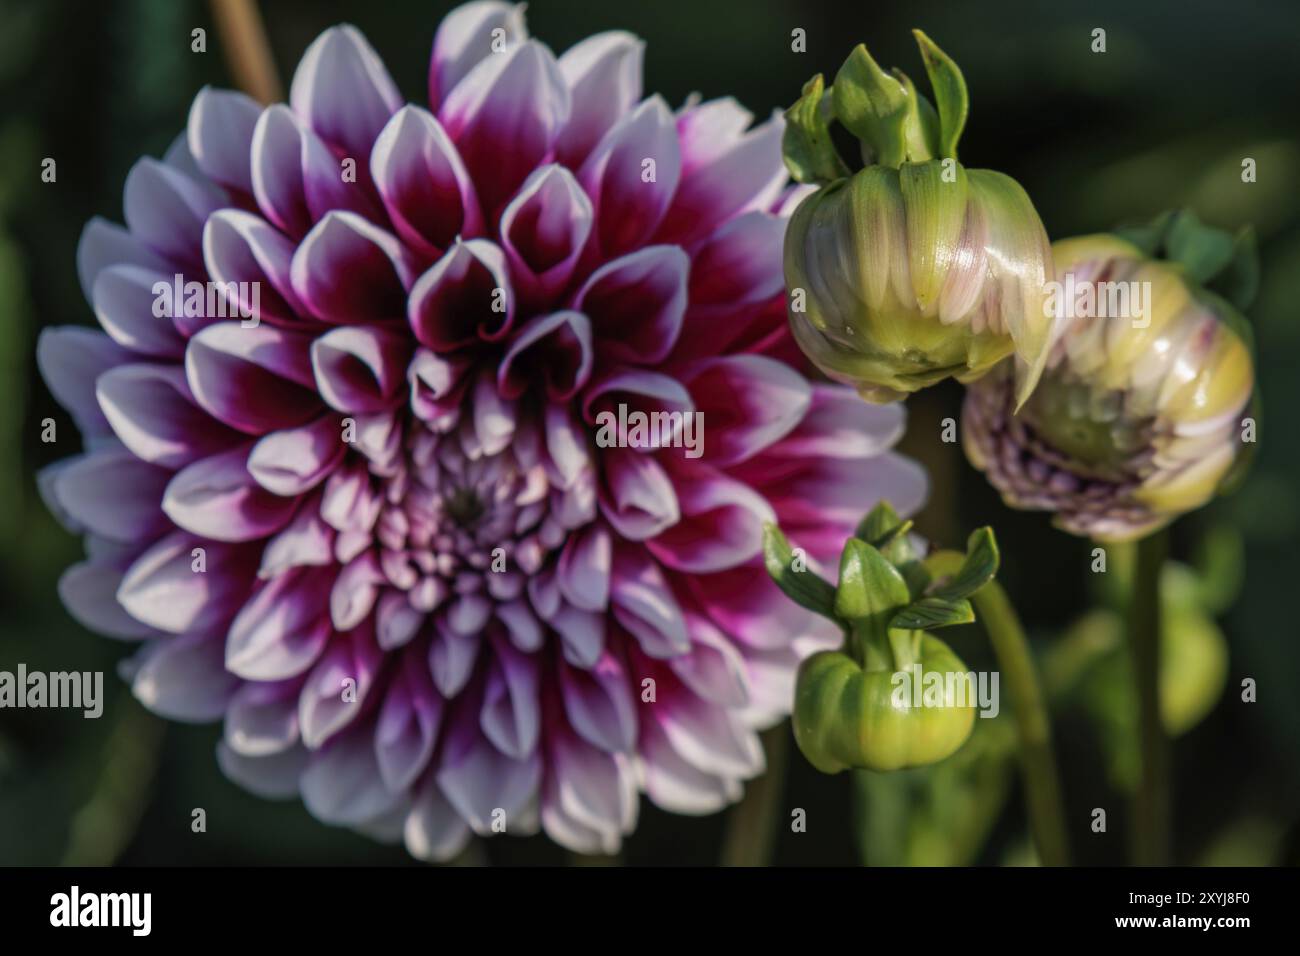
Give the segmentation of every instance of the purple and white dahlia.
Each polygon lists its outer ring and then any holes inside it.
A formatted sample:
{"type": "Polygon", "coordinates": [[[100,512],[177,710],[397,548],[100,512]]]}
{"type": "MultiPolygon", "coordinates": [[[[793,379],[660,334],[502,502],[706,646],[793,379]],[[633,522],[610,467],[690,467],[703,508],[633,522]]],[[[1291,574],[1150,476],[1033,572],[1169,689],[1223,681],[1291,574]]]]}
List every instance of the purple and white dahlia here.
{"type": "Polygon", "coordinates": [[[331,28],[310,46],[293,79],[289,104],[264,108],[241,94],[204,89],[194,102],[186,131],[163,160],[141,159],[125,182],[125,229],[97,219],[85,228],[77,266],[103,332],[74,326],[46,330],[38,346],[42,374],[85,436],[85,453],[52,466],[41,480],[49,504],[87,543],[87,556],[59,585],[68,610],[93,630],[141,644],[123,670],[139,700],[170,719],[225,722],[218,758],[228,776],[265,797],[298,795],[318,819],[397,839],[422,859],[448,859],[475,833],[544,831],[575,851],[612,852],[635,824],[639,790],[671,812],[716,811],[764,766],[755,731],[789,711],[796,662],[826,635],[770,583],[760,561],[761,524],[777,520],[814,559],[828,559],[862,513],[883,496],[911,511],[926,491],[918,466],[888,451],[904,425],[900,407],[868,407],[847,390],[806,381],[786,331],[781,262],[785,217],[794,202],[781,161],[779,117],[748,131],[752,116],[730,99],[691,104],[674,114],[659,97],[641,98],[641,41],[620,31],[593,36],[559,57],[525,34],[520,7],[479,1],[453,11],[434,37],[427,108],[404,104],[378,56],[354,27],[331,28]]]}

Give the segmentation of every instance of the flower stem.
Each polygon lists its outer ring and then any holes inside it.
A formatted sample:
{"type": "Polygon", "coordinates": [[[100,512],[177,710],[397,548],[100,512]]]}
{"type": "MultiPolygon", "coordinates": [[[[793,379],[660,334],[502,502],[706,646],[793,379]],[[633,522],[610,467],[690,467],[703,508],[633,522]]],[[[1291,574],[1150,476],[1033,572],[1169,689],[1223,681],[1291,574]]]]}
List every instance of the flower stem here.
{"type": "Polygon", "coordinates": [[[283,99],[283,92],[275,66],[265,28],[256,0],[212,0],[212,11],[236,86],[264,105],[283,99]]]}
{"type": "Polygon", "coordinates": [[[1161,617],[1159,585],[1162,567],[1168,550],[1167,532],[1160,531],[1138,542],[1128,606],[1127,626],[1137,695],[1141,773],[1135,797],[1132,842],[1134,860],[1138,865],[1159,866],[1169,863],[1170,849],[1169,818],[1171,808],[1169,785],[1169,747],[1162,721],[1159,686],[1161,617]]]}
{"type": "Polygon", "coordinates": [[[1008,683],[1020,740],[1020,755],[1031,828],[1040,860],[1045,866],[1069,865],[1069,848],[1066,834],[1062,792],[1051,741],[1050,725],[1045,704],[1023,627],[1003,588],[992,580],[971,598],[989,636],[1003,677],[1008,683]]]}
{"type": "Polygon", "coordinates": [[[763,775],[749,782],[742,800],[734,807],[728,818],[720,863],[724,866],[769,866],[776,837],[776,825],[782,798],[791,730],[784,721],[760,735],[766,755],[766,769],[763,775]]]}

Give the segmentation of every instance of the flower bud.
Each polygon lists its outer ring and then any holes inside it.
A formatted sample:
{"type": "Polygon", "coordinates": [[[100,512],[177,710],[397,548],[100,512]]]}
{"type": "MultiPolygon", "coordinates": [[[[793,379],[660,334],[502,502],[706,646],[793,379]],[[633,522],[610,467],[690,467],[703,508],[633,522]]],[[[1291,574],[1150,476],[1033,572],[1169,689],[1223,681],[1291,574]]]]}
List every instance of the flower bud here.
{"type": "Polygon", "coordinates": [[[967,111],[965,84],[956,65],[918,31],[918,37],[938,103],[937,112],[901,73],[884,74],[861,45],[851,54],[828,92],[816,76],[789,112],[784,148],[794,178],[823,185],[797,208],[786,233],[784,265],[791,327],[796,341],[812,361],[831,378],[853,385],[869,401],[891,401],[950,377],[972,382],[1008,356],[1016,356],[1022,398],[1030,393],[1048,353],[1053,324],[1043,305],[1052,254],[1045,232],[1030,199],[1013,179],[992,170],[965,169],[956,159],[956,146],[967,111]],[[851,175],[829,141],[830,120],[838,120],[859,139],[870,165],[851,175]]]}
{"type": "Polygon", "coordinates": [[[971,463],[983,470],[1011,507],[1055,511],[1055,524],[1067,531],[1106,542],[1142,537],[1208,501],[1222,485],[1254,436],[1242,419],[1255,387],[1249,328],[1231,303],[1194,282],[1184,264],[1148,258],[1137,246],[1114,235],[1100,235],[1061,241],[1054,246],[1058,282],[1055,309],[1064,324],[1037,389],[1016,416],[1008,369],[1000,368],[968,390],[963,410],[963,443],[971,463]]]}
{"type": "Polygon", "coordinates": [[[767,527],[764,544],[766,565],[775,582],[792,600],[838,623],[845,634],[842,648],[815,653],[802,663],[796,681],[793,722],[795,739],[808,761],[826,774],[852,767],[884,771],[932,764],[949,756],[964,744],[973,730],[976,704],[974,677],[953,651],[929,630],[975,620],[967,598],[993,579],[998,563],[996,544],[989,528],[972,534],[966,557],[957,573],[935,582],[919,559],[907,534],[912,523],[900,521],[887,504],[880,504],[844,545],[838,585],[832,586],[812,570],[795,566],[790,545],[774,526],[767,527]]]}

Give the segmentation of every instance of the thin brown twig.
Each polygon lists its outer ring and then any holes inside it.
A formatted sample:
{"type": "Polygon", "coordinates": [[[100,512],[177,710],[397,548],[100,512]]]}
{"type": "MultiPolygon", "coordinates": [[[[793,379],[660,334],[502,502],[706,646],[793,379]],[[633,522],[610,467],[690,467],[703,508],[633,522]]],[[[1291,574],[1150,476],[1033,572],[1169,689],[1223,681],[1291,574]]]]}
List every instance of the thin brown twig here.
{"type": "Polygon", "coordinates": [[[246,93],[263,104],[283,101],[283,89],[277,72],[262,18],[255,0],[211,0],[213,14],[230,70],[237,86],[246,93]]]}

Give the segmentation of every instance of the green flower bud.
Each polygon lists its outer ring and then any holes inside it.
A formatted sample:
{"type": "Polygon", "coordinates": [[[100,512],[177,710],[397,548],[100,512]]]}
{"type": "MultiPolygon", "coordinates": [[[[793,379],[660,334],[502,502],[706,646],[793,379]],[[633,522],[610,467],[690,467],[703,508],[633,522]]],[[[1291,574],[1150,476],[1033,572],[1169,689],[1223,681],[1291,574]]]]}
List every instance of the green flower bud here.
{"type": "Polygon", "coordinates": [[[810,569],[799,569],[789,544],[773,525],[765,533],[765,559],[770,574],[790,599],[840,624],[846,638],[840,650],[816,652],[802,663],[797,676],[793,714],[794,735],[803,754],[818,769],[832,774],[851,767],[884,771],[932,764],[953,754],[971,736],[975,715],[974,677],[955,653],[929,630],[975,619],[967,598],[990,581],[996,572],[999,555],[990,529],[982,529],[971,536],[966,557],[957,574],[933,581],[907,538],[910,526],[883,503],[864,519],[855,536],[846,542],[841,558],[838,585],[832,586],[810,569]]]}
{"type": "Polygon", "coordinates": [[[918,31],[918,38],[938,104],[937,112],[902,73],[885,74],[861,45],[852,52],[829,91],[816,76],[790,111],[783,149],[794,178],[822,186],[797,207],[786,233],[784,265],[791,327],[796,341],[812,361],[831,378],[853,385],[869,401],[891,401],[950,377],[972,382],[1008,356],[1016,356],[1020,398],[1032,391],[1051,344],[1053,320],[1045,306],[1045,284],[1052,271],[1050,245],[1032,202],[1015,180],[995,171],[964,168],[956,159],[956,147],[967,113],[966,88],[958,67],[918,31]],[[869,165],[853,175],[835,151],[829,136],[829,122],[836,119],[859,139],[869,165]]]}
{"type": "Polygon", "coordinates": [[[817,652],[802,663],[798,673],[793,714],[794,735],[802,752],[817,769],[832,774],[849,767],[889,770],[926,765],[947,758],[965,743],[973,728],[975,709],[971,695],[946,696],[936,705],[926,706],[925,698],[910,700],[913,685],[924,688],[934,677],[951,692],[953,683],[946,675],[966,673],[966,666],[946,644],[926,632],[910,632],[903,639],[916,644],[915,664],[920,667],[918,680],[911,669],[895,670],[894,662],[875,655],[866,667],[845,653],[834,651],[817,652]]]}

